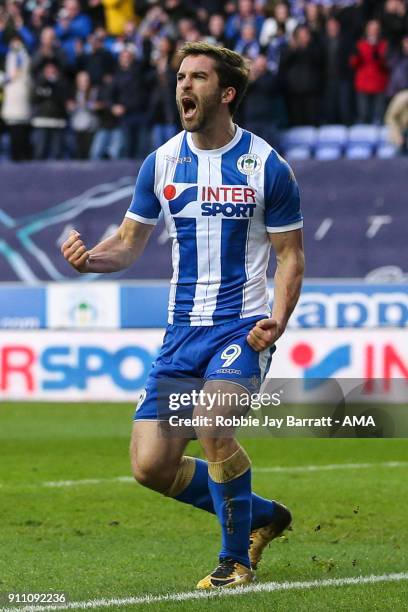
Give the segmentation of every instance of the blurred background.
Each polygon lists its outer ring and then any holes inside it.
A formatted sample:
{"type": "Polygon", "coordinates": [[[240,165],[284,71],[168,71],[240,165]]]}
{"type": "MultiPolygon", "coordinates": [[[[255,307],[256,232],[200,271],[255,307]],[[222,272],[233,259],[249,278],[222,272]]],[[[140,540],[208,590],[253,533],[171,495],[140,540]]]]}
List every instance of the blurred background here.
{"type": "MultiPolygon", "coordinates": [[[[67,0],[0,1],[0,56],[1,110],[0,141],[0,398],[21,400],[136,401],[163,338],[171,267],[171,246],[162,221],[156,227],[143,257],[129,271],[114,275],[78,276],[62,259],[59,249],[72,227],[80,231],[89,248],[117,229],[129,204],[142,158],[180,130],[174,96],[176,74],[175,53],[182,42],[204,40],[234,49],[247,57],[252,69],[249,90],[235,120],[261,136],[290,160],[301,188],[305,221],[306,279],[301,299],[282,340],[270,375],[308,380],[333,376],[357,379],[373,391],[368,381],[378,378],[383,401],[393,400],[389,382],[392,378],[408,378],[408,345],[405,332],[408,320],[407,248],[408,16],[406,0],[337,0],[274,2],[263,0],[209,1],[67,0]]],[[[271,261],[270,279],[276,262],[271,261]]]]}

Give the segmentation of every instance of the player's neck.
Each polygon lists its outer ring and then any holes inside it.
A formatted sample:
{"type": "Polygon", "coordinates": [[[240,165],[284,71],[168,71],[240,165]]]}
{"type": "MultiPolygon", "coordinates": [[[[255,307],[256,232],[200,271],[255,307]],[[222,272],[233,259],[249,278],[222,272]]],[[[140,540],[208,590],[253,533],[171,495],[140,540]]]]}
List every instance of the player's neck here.
{"type": "Polygon", "coordinates": [[[192,139],[195,146],[199,149],[208,150],[219,149],[226,145],[234,138],[236,131],[236,126],[229,116],[227,123],[226,121],[220,122],[216,122],[204,130],[199,132],[194,132],[192,135],[192,139]]]}

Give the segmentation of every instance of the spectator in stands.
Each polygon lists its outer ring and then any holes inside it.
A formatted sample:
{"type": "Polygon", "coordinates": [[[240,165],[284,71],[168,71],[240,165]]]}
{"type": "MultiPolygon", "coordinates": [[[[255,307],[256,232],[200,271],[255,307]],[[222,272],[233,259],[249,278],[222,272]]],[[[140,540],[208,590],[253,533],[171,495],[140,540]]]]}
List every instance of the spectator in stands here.
{"type": "Polygon", "coordinates": [[[253,60],[257,58],[260,52],[260,46],[256,34],[255,28],[253,24],[247,23],[242,28],[240,37],[237,42],[235,46],[234,50],[242,55],[247,58],[253,60]]]}
{"type": "Polygon", "coordinates": [[[319,42],[320,42],[324,34],[325,20],[322,11],[322,6],[315,2],[306,2],[304,6],[305,14],[305,22],[307,26],[308,26],[313,38],[319,42]]]}
{"type": "Polygon", "coordinates": [[[402,0],[386,0],[383,9],[381,17],[381,23],[383,35],[388,42],[391,53],[392,52],[400,48],[401,41],[404,35],[408,34],[408,19],[406,3],[402,0]]]}
{"type": "Polygon", "coordinates": [[[253,0],[238,0],[238,12],[230,16],[227,20],[225,30],[225,34],[228,40],[234,45],[237,43],[241,33],[242,27],[247,24],[254,25],[257,37],[259,36],[264,22],[264,17],[255,13],[253,0]]]}
{"type": "Polygon", "coordinates": [[[194,19],[188,18],[181,18],[177,25],[177,29],[178,37],[182,42],[192,42],[201,38],[201,36],[194,19]]]}
{"type": "Polygon", "coordinates": [[[31,155],[30,136],[30,121],[31,117],[30,98],[30,59],[20,36],[15,33],[11,38],[5,63],[4,92],[4,96],[1,115],[7,126],[10,135],[11,157],[12,161],[22,161],[30,159],[31,155]]]}
{"type": "Polygon", "coordinates": [[[175,101],[176,77],[176,68],[174,62],[175,43],[167,37],[163,37],[160,41],[157,50],[157,54],[154,54],[154,65],[155,71],[152,75],[154,82],[150,103],[151,111],[150,122],[152,126],[152,149],[156,149],[175,134],[179,126],[177,107],[175,101]]]}
{"type": "Polygon", "coordinates": [[[318,42],[313,40],[309,28],[305,25],[298,25],[294,32],[288,48],[283,51],[281,59],[281,71],[285,84],[290,121],[292,125],[317,125],[319,121],[320,93],[322,85],[323,67],[322,49],[318,42]]]}
{"type": "Polygon", "coordinates": [[[278,74],[280,69],[281,56],[283,52],[288,46],[289,40],[282,27],[279,25],[276,35],[272,39],[269,44],[266,48],[266,54],[268,65],[268,70],[274,74],[278,74]]]}
{"type": "Polygon", "coordinates": [[[93,7],[100,5],[104,7],[106,29],[108,34],[112,36],[121,36],[124,32],[125,24],[129,21],[135,21],[134,0],[90,0],[93,7]]]}
{"type": "Polygon", "coordinates": [[[195,11],[192,5],[190,9],[189,3],[184,0],[163,0],[162,4],[166,13],[169,17],[170,21],[177,27],[177,25],[182,19],[186,18],[190,18],[195,19],[195,11]]]}
{"type": "Polygon", "coordinates": [[[55,29],[58,37],[61,42],[62,47],[66,53],[69,63],[73,65],[75,63],[77,55],[77,41],[84,42],[92,30],[92,23],[88,15],[81,12],[80,4],[78,0],[64,0],[63,7],[59,12],[57,24],[55,29]]]}
{"type": "Polygon", "coordinates": [[[204,40],[210,44],[219,46],[228,47],[229,43],[225,36],[225,19],[223,15],[218,13],[214,13],[210,18],[208,24],[208,35],[204,37],[204,40]]]}
{"type": "MultiPolygon", "coordinates": [[[[252,108],[259,95],[259,116],[251,117],[258,121],[265,110],[262,103],[266,83],[272,79],[277,87],[280,78],[284,81],[286,99],[292,124],[318,124],[321,109],[324,121],[349,124],[354,120],[354,100],[357,92],[359,121],[380,123],[386,101],[408,87],[408,0],[287,0],[141,0],[0,0],[0,70],[8,52],[11,39],[17,33],[32,57],[31,70],[35,88],[44,76],[44,66],[50,63],[58,65],[58,85],[52,84],[57,93],[56,106],[61,102],[60,93],[64,89],[66,104],[68,87],[64,77],[73,83],[77,72],[89,72],[92,85],[97,87],[97,111],[101,126],[94,138],[93,157],[118,157],[121,147],[126,155],[142,155],[143,145],[149,142],[146,127],[150,119],[154,129],[153,143],[161,142],[174,128],[173,112],[166,100],[174,75],[163,56],[172,39],[178,48],[182,41],[204,40],[237,50],[255,62],[249,95],[252,108]],[[118,58],[130,50],[133,57],[129,67],[117,66],[118,58]],[[381,37],[377,20],[381,21],[383,33],[381,37]],[[264,72],[265,56],[268,68],[264,72]]],[[[63,127],[54,135],[48,122],[61,125],[67,120],[61,107],[59,116],[34,118],[36,142],[46,144],[47,156],[55,157],[53,144],[63,133],[63,127]],[[40,139],[38,121],[42,124],[48,123],[40,139]]],[[[280,107],[274,94],[273,111],[280,107]]],[[[51,105],[37,100],[37,108],[51,105]]],[[[38,155],[41,148],[38,144],[34,153],[38,155]]],[[[17,157],[14,145],[12,155],[17,157]]]]}
{"type": "Polygon", "coordinates": [[[325,121],[330,124],[342,123],[348,125],[352,124],[353,112],[353,74],[349,62],[349,58],[347,52],[347,43],[342,35],[339,21],[331,16],[327,21],[323,40],[325,75],[324,112],[325,121]]]}
{"type": "Polygon", "coordinates": [[[197,42],[201,40],[202,38],[201,33],[197,26],[195,22],[194,22],[192,27],[186,32],[186,36],[185,37],[179,36],[179,43],[181,44],[185,42],[197,42]]]}
{"type": "Polygon", "coordinates": [[[119,119],[112,113],[113,97],[113,75],[105,73],[102,84],[97,89],[97,96],[95,104],[95,110],[98,121],[98,127],[93,139],[90,152],[90,157],[93,161],[107,158],[114,159],[119,159],[122,152],[122,133],[119,127],[119,119]]]}
{"type": "Polygon", "coordinates": [[[358,122],[363,123],[381,123],[383,118],[385,103],[385,92],[388,81],[388,70],[386,61],[387,49],[387,43],[385,39],[381,38],[381,32],[380,23],[376,20],[371,20],[366,24],[364,38],[360,39],[356,45],[355,51],[351,57],[350,61],[354,71],[354,83],[357,96],[358,122]]]}
{"type": "Polygon", "coordinates": [[[399,50],[391,54],[388,60],[388,64],[390,71],[390,77],[387,89],[387,97],[391,98],[403,89],[408,89],[408,31],[402,40],[399,50]]]}
{"type": "Polygon", "coordinates": [[[77,70],[87,72],[90,77],[92,85],[100,85],[103,80],[103,76],[108,73],[113,74],[116,64],[115,59],[111,52],[104,48],[104,44],[106,36],[105,32],[103,28],[99,28],[89,35],[88,39],[88,43],[85,47],[83,53],[78,57],[76,66],[77,70]]]}
{"type": "Polygon", "coordinates": [[[76,159],[88,159],[91,145],[93,138],[98,126],[97,121],[96,108],[97,92],[96,88],[92,86],[90,75],[85,71],[77,72],[76,79],[76,85],[73,97],[66,102],[70,118],[70,125],[75,134],[75,138],[76,150],[75,155],[76,159]]]}
{"type": "MultiPolygon", "coordinates": [[[[195,0],[196,13],[196,17],[201,31],[205,33],[208,23],[208,29],[210,29],[210,22],[212,17],[216,15],[223,16],[225,3],[221,0],[195,0]]],[[[217,44],[215,43],[209,43],[212,44],[217,44]]]]}
{"type": "Polygon", "coordinates": [[[275,37],[285,35],[289,40],[298,24],[297,20],[289,15],[289,10],[287,4],[283,2],[278,2],[275,6],[273,16],[266,19],[262,27],[260,35],[260,43],[262,47],[266,47],[273,41],[275,37]]]}
{"type": "Polygon", "coordinates": [[[140,24],[138,29],[140,36],[151,41],[155,45],[157,41],[161,36],[168,36],[175,39],[177,35],[177,28],[171,21],[169,16],[160,5],[156,5],[149,9],[140,24]]]}
{"type": "Polygon", "coordinates": [[[119,57],[119,65],[113,79],[113,101],[112,112],[119,120],[119,126],[121,131],[123,146],[123,155],[129,158],[145,156],[146,152],[147,133],[146,132],[150,99],[150,91],[152,84],[151,76],[144,63],[136,60],[134,48],[130,46],[122,51],[119,57]]]}
{"type": "Polygon", "coordinates": [[[14,34],[18,35],[29,53],[33,51],[35,44],[35,37],[31,30],[25,26],[23,19],[21,7],[19,3],[14,1],[8,0],[5,7],[0,6],[0,53],[5,59],[8,49],[8,44],[11,38],[14,34]]]}
{"type": "Polygon", "coordinates": [[[385,123],[389,126],[390,140],[399,147],[402,154],[408,154],[408,88],[396,94],[388,106],[385,116],[385,123]]]}
{"type": "Polygon", "coordinates": [[[142,35],[141,28],[137,27],[134,21],[129,21],[125,24],[123,35],[110,41],[106,41],[109,51],[116,56],[119,56],[120,52],[128,45],[132,45],[135,51],[135,59],[149,63],[153,45],[153,41],[157,41],[160,37],[154,37],[150,35],[150,33],[144,30],[142,35]]]}
{"type": "Polygon", "coordinates": [[[55,21],[61,2],[53,0],[23,0],[22,3],[24,6],[24,16],[29,20],[36,11],[40,10],[43,15],[46,15],[47,20],[51,22],[55,21]]]}
{"type": "Polygon", "coordinates": [[[63,155],[64,143],[64,132],[67,124],[66,101],[68,97],[68,86],[57,64],[48,60],[44,65],[42,71],[35,79],[32,95],[34,110],[32,122],[34,129],[34,156],[36,160],[53,159],[61,159],[63,155]]]}
{"type": "Polygon", "coordinates": [[[68,67],[67,58],[65,52],[61,49],[60,44],[56,36],[55,30],[51,27],[45,27],[41,32],[39,47],[32,59],[31,70],[34,77],[40,72],[42,71],[44,65],[47,61],[51,61],[58,65],[61,72],[67,71],[68,67]]]}
{"type": "Polygon", "coordinates": [[[105,29],[106,25],[105,21],[105,11],[101,0],[82,0],[81,5],[83,10],[90,18],[95,28],[101,28],[105,29]]]}
{"type": "Polygon", "coordinates": [[[51,16],[51,6],[49,7],[45,2],[44,5],[34,5],[33,10],[28,14],[27,21],[29,27],[35,38],[37,43],[40,39],[42,30],[46,27],[53,25],[53,20],[51,16]]]}
{"type": "Polygon", "coordinates": [[[278,132],[278,128],[284,126],[287,122],[287,120],[279,77],[273,74],[268,70],[267,59],[265,55],[260,55],[251,62],[250,71],[250,80],[246,96],[243,103],[243,112],[244,124],[247,129],[257,134],[263,138],[273,146],[277,146],[279,141],[278,132]]]}

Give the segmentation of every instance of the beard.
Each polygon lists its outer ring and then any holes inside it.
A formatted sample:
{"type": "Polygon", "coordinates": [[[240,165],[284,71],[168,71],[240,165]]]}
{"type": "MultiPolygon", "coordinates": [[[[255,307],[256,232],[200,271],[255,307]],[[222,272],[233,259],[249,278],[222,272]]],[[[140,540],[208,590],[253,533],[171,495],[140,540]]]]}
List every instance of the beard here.
{"type": "Polygon", "coordinates": [[[213,121],[219,110],[221,98],[221,91],[216,91],[211,95],[203,96],[199,99],[194,98],[196,105],[196,110],[194,116],[191,118],[186,117],[184,109],[180,99],[176,100],[180,118],[183,129],[189,132],[193,132],[204,131],[213,121]]]}

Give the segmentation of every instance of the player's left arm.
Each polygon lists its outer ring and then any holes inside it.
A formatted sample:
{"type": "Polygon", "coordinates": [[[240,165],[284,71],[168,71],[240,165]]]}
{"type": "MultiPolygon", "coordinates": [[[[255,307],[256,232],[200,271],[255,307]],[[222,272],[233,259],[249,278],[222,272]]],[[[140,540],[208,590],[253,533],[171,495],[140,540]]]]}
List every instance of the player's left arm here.
{"type": "Polygon", "coordinates": [[[248,336],[248,342],[256,351],[261,351],[273,345],[285,330],[288,320],[296,305],[300,294],[304,270],[304,256],[302,230],[298,229],[292,231],[268,234],[276,255],[277,266],[274,278],[274,299],[271,317],[258,321],[248,336]]]}
{"type": "Polygon", "coordinates": [[[265,223],[268,236],[276,255],[277,266],[274,278],[274,302],[271,317],[258,321],[248,336],[248,344],[257,351],[261,351],[273,345],[284,331],[290,316],[299,298],[304,270],[304,258],[302,232],[303,220],[300,205],[300,198],[298,185],[291,167],[273,150],[265,163],[264,195],[265,203],[265,223]]]}

